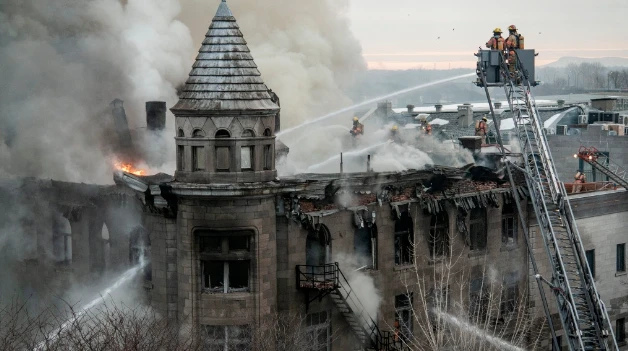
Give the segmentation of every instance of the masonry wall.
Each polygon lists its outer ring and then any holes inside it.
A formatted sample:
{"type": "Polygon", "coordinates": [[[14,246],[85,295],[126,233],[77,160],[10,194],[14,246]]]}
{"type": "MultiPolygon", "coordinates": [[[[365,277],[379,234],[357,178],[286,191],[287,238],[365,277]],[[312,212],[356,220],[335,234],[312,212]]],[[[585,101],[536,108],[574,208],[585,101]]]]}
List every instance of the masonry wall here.
{"type": "Polygon", "coordinates": [[[179,202],[177,224],[178,320],[185,322],[190,322],[194,325],[213,325],[218,326],[255,324],[261,316],[268,316],[277,311],[276,281],[276,254],[275,237],[276,233],[275,222],[275,206],[273,197],[256,197],[250,198],[216,199],[207,200],[201,199],[181,198],[179,202]],[[207,230],[224,231],[226,236],[230,230],[251,230],[253,234],[251,245],[250,292],[224,293],[201,293],[201,272],[200,261],[197,254],[198,246],[195,236],[195,230],[207,230]]]}
{"type": "MultiPolygon", "coordinates": [[[[611,191],[586,194],[571,195],[570,200],[584,249],[585,250],[595,249],[595,283],[599,293],[605,303],[614,329],[616,318],[628,318],[628,277],[625,273],[616,271],[616,244],[628,243],[628,199],[624,191],[611,191]]],[[[534,212],[530,207],[531,225],[530,231],[534,249],[534,254],[541,275],[551,281],[551,269],[543,241],[539,234],[539,228],[534,217],[534,212]]],[[[547,286],[544,287],[554,326],[558,330],[557,335],[562,336],[562,347],[566,350],[566,340],[560,322],[555,298],[547,286]]],[[[542,318],[544,312],[541,306],[540,294],[532,275],[530,281],[530,293],[536,307],[535,312],[542,318]]],[[[541,344],[549,349],[551,341],[547,332],[548,337],[541,344]]],[[[624,344],[620,349],[627,350],[628,346],[624,344]]]]}
{"type": "MultiPolygon", "coordinates": [[[[528,269],[527,252],[520,222],[516,243],[507,247],[502,244],[501,204],[503,200],[499,194],[500,208],[487,207],[487,230],[488,244],[486,250],[474,253],[466,244],[456,225],[456,209],[451,205],[447,205],[449,220],[449,232],[452,255],[444,260],[434,260],[430,258],[427,240],[429,234],[430,218],[417,203],[399,203],[400,208],[409,211],[413,221],[416,265],[395,265],[394,213],[391,204],[369,205],[367,210],[376,212],[377,238],[377,264],[376,269],[362,271],[364,275],[372,278],[380,300],[376,317],[381,331],[394,330],[395,314],[395,296],[414,292],[414,301],[418,306],[433,284],[432,277],[439,274],[452,262],[450,291],[459,293],[452,295],[452,299],[462,299],[461,304],[467,305],[469,280],[484,275],[492,279],[501,281],[503,275],[517,271],[520,281],[518,287],[522,295],[526,294],[528,269]]],[[[332,350],[350,349],[355,342],[352,331],[330,299],[326,297],[319,301],[314,299],[306,310],[306,301],[315,297],[314,293],[296,289],[295,266],[306,264],[306,241],[308,233],[298,222],[283,215],[277,217],[278,294],[280,310],[303,314],[326,310],[331,312],[333,333],[344,337],[334,339],[332,350]]],[[[314,221],[328,227],[331,234],[331,260],[343,262],[344,257],[355,255],[354,236],[356,228],[354,222],[354,211],[344,210],[318,217],[314,214],[314,221]]],[[[364,293],[362,287],[351,286],[362,298],[373,296],[370,292],[364,293]]],[[[340,268],[346,273],[353,274],[342,262],[340,268]]],[[[414,324],[416,334],[420,328],[414,324]]],[[[369,304],[373,301],[363,301],[369,304]]]]}
{"type": "Polygon", "coordinates": [[[591,130],[583,130],[583,134],[578,136],[552,135],[547,136],[554,163],[561,181],[569,183],[573,182],[573,178],[579,165],[578,159],[574,158],[574,154],[577,154],[580,146],[590,147],[594,147],[601,151],[609,152],[610,161],[626,169],[628,168],[628,137],[624,136],[608,136],[606,131],[598,132],[591,130]]]}

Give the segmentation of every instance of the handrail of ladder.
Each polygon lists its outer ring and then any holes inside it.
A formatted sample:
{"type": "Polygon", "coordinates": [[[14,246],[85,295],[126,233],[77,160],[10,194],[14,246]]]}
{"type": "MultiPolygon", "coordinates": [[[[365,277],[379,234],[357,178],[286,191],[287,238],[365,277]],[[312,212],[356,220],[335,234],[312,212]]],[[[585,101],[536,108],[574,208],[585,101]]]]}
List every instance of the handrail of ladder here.
{"type": "MultiPolygon", "coordinates": [[[[555,251],[555,255],[562,274],[565,275],[566,269],[562,257],[561,250],[557,243],[545,201],[545,192],[542,186],[544,176],[551,193],[550,198],[555,202],[558,197],[559,190],[551,171],[548,175],[548,169],[552,169],[551,158],[547,152],[547,144],[539,124],[538,115],[536,111],[536,106],[529,92],[530,88],[526,71],[519,66],[519,72],[524,73],[525,82],[519,82],[525,96],[517,96],[517,102],[515,106],[514,101],[517,83],[514,79],[518,79],[522,77],[511,77],[504,57],[502,54],[502,74],[507,85],[504,85],[513,116],[513,120],[518,131],[523,118],[521,111],[522,102],[524,102],[527,110],[528,124],[531,128],[533,141],[527,127],[523,125],[526,140],[522,147],[522,151],[526,157],[533,157],[525,160],[526,169],[534,172],[531,191],[534,197],[532,201],[540,221],[540,226],[548,229],[551,236],[550,243],[555,251]],[[544,174],[542,174],[535,155],[540,156],[544,174]],[[532,150],[533,142],[542,154],[539,155],[532,150]],[[518,101],[523,97],[524,101],[518,101]],[[529,156],[527,151],[529,147],[529,156]]],[[[567,287],[566,291],[568,298],[563,297],[563,301],[559,305],[568,304],[566,313],[570,316],[568,320],[560,320],[567,331],[566,321],[570,323],[569,327],[579,330],[579,317],[576,309],[572,306],[573,302],[569,280],[564,278],[563,282],[567,287]]],[[[552,258],[552,253],[546,244],[547,255],[552,258]]],[[[584,348],[582,340],[578,335],[579,347],[584,348]]],[[[519,64],[521,60],[516,60],[519,64]]]]}
{"type": "MultiPolygon", "coordinates": [[[[594,317],[597,323],[596,326],[601,336],[604,328],[604,322],[608,323],[608,330],[611,336],[612,343],[618,348],[606,309],[597,290],[589,267],[586,261],[583,257],[584,250],[579,232],[576,225],[575,218],[563,183],[558,180],[556,171],[552,161],[548,165],[551,172],[550,176],[553,178],[549,185],[553,185],[557,187],[556,198],[552,198],[561,210],[563,210],[567,225],[569,226],[570,239],[576,255],[581,267],[584,267],[585,271],[582,277],[587,289],[586,293],[591,299],[594,317]]],[[[536,105],[530,93],[530,85],[527,72],[518,58],[516,60],[518,68],[523,74],[524,81],[520,83],[527,85],[525,91],[528,98],[527,101],[528,107],[532,107],[535,113],[534,117],[538,117],[536,109],[536,105]]],[[[540,150],[547,154],[547,161],[552,160],[546,138],[541,129],[536,129],[542,132],[540,133],[535,133],[537,138],[541,138],[541,145],[546,150],[540,150]]],[[[557,245],[555,244],[562,271],[566,271],[565,270],[557,245]]],[[[555,243],[556,239],[552,229],[552,234],[555,243]]],[[[537,127],[538,127],[538,118],[535,118],[537,127]]],[[[512,79],[509,84],[513,84],[512,79]]],[[[568,280],[564,280],[568,285],[568,280]]],[[[573,321],[577,323],[579,319],[573,321]]]]}
{"type": "Polygon", "coordinates": [[[343,272],[340,269],[338,264],[336,261],[337,270],[339,273],[339,280],[338,289],[343,289],[346,293],[346,295],[341,293],[342,297],[349,303],[350,300],[350,306],[355,315],[359,317],[358,323],[359,322],[364,330],[368,332],[367,336],[375,346],[379,347],[384,338],[375,321],[370,315],[359,299],[355,294],[343,272]],[[359,308],[359,312],[355,310],[359,308]]]}

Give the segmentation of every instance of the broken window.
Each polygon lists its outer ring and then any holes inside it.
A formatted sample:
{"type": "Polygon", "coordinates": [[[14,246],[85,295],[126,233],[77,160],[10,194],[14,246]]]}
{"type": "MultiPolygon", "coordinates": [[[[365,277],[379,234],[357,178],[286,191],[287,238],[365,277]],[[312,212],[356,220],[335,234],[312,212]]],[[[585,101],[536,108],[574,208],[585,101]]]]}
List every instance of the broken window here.
{"type": "Polygon", "coordinates": [[[192,149],[193,171],[200,171],[205,170],[206,166],[206,159],[205,148],[202,146],[193,146],[192,149]]]}
{"type": "Polygon", "coordinates": [[[241,170],[244,171],[248,170],[252,170],[253,166],[253,146],[242,146],[241,149],[241,170]]]}
{"type": "Polygon", "coordinates": [[[227,235],[223,235],[219,232],[204,232],[198,235],[198,250],[201,266],[201,287],[203,292],[210,293],[222,293],[245,292],[250,291],[250,269],[251,261],[250,244],[252,236],[251,232],[244,231],[242,232],[231,232],[227,235]]]}
{"type": "Polygon", "coordinates": [[[203,343],[203,351],[246,351],[252,349],[251,327],[247,325],[214,326],[206,325],[202,325],[205,332],[203,343]]]}
{"type": "Polygon", "coordinates": [[[405,211],[400,213],[400,218],[395,223],[394,246],[395,244],[395,265],[405,265],[413,263],[413,246],[414,242],[413,227],[413,222],[407,211],[405,211]]]}
{"type": "Polygon", "coordinates": [[[61,215],[56,215],[53,219],[53,256],[57,262],[67,264],[72,262],[72,240],[71,227],[69,221],[61,215]]]}
{"type": "Polygon", "coordinates": [[[430,221],[430,226],[428,242],[428,247],[430,251],[430,256],[433,258],[449,255],[449,221],[447,213],[442,211],[437,214],[432,214],[430,221]]]}
{"type": "Polygon", "coordinates": [[[215,134],[215,138],[230,138],[230,133],[228,130],[222,129],[218,129],[215,134]]]}
{"type": "Polygon", "coordinates": [[[354,236],[354,252],[357,258],[359,267],[375,269],[376,268],[377,236],[377,229],[374,225],[370,227],[366,226],[362,228],[356,228],[354,236]]]}
{"type": "Polygon", "coordinates": [[[412,303],[413,297],[413,293],[409,293],[395,296],[395,341],[399,341],[399,339],[406,341],[412,339],[413,310],[412,303]]]}
{"type": "Polygon", "coordinates": [[[470,219],[470,248],[474,251],[478,251],[485,250],[487,245],[487,237],[486,214],[486,209],[482,208],[475,208],[471,210],[470,219]]]}
{"type": "Polygon", "coordinates": [[[502,315],[506,315],[515,312],[518,295],[518,272],[508,274],[504,277],[503,284],[500,310],[501,310],[502,315]]]}
{"type": "Polygon", "coordinates": [[[180,145],[178,145],[177,148],[177,168],[180,170],[185,170],[184,152],[185,148],[184,146],[180,145]]]}
{"type": "Polygon", "coordinates": [[[306,325],[305,329],[307,337],[306,343],[308,344],[307,351],[328,351],[331,347],[331,328],[330,317],[327,311],[322,311],[324,312],[311,313],[306,316],[306,325]]]}
{"type": "Polygon", "coordinates": [[[506,245],[514,245],[517,241],[517,227],[516,206],[514,203],[506,204],[504,203],[502,207],[502,243],[506,245]]]}
{"type": "Polygon", "coordinates": [[[306,258],[307,272],[311,274],[320,274],[324,272],[324,265],[330,261],[331,249],[331,236],[328,228],[324,225],[317,225],[315,229],[310,230],[306,239],[306,258]]]}
{"type": "Polygon", "coordinates": [[[489,287],[485,283],[484,278],[479,278],[471,280],[470,285],[469,310],[469,314],[472,321],[478,322],[478,321],[482,322],[486,320],[488,310],[489,296],[489,287]]]}
{"type": "Polygon", "coordinates": [[[229,172],[230,168],[230,148],[228,147],[221,147],[217,146],[216,149],[216,170],[219,172],[229,172]]]}
{"type": "Polygon", "coordinates": [[[272,149],[272,145],[265,145],[263,150],[264,164],[264,170],[271,170],[272,168],[272,156],[273,158],[272,149]]]}

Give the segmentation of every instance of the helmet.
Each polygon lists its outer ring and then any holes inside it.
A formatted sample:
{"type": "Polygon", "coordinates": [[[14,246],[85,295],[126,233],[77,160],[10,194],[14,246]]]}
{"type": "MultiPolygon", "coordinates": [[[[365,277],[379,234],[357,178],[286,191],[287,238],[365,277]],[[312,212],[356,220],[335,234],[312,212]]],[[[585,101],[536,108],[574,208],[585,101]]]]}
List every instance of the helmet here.
{"type": "Polygon", "coordinates": [[[502,30],[498,27],[494,29],[493,32],[494,33],[502,33],[502,30]]]}
{"type": "Polygon", "coordinates": [[[482,120],[487,121],[488,120],[486,116],[484,116],[483,115],[482,120]]]}
{"type": "Polygon", "coordinates": [[[422,122],[426,122],[427,121],[427,117],[426,116],[422,116],[418,119],[422,122]]]}
{"type": "Polygon", "coordinates": [[[517,29],[515,25],[510,25],[508,28],[509,31],[516,31],[517,29]]]}
{"type": "Polygon", "coordinates": [[[360,119],[357,117],[353,117],[353,121],[356,122],[360,119]]]}
{"type": "Polygon", "coordinates": [[[399,128],[395,125],[390,129],[393,131],[397,131],[398,129],[399,128]]]}

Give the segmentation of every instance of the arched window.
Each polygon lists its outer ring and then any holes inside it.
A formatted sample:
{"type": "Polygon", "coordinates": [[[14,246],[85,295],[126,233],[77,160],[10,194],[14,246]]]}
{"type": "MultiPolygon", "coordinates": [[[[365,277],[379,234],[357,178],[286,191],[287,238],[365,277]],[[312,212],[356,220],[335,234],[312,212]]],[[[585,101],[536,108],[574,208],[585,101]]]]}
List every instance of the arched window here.
{"type": "Polygon", "coordinates": [[[151,250],[151,245],[149,233],[144,227],[138,226],[131,232],[129,246],[130,244],[129,256],[130,264],[134,266],[145,262],[144,275],[145,280],[150,281],[152,280],[152,267],[150,262],[151,250]]]}
{"type": "Polygon", "coordinates": [[[354,252],[357,258],[359,267],[365,267],[372,269],[376,269],[377,261],[376,255],[377,251],[377,228],[374,224],[371,226],[365,226],[361,228],[356,228],[354,235],[354,252]]]}
{"type": "Polygon", "coordinates": [[[60,214],[55,214],[53,218],[53,256],[58,263],[68,264],[72,262],[72,234],[70,222],[60,214]]]}
{"type": "Polygon", "coordinates": [[[395,229],[394,239],[395,251],[395,265],[405,265],[413,263],[413,249],[414,241],[413,224],[412,219],[409,215],[408,211],[402,211],[399,219],[395,221],[394,229],[395,229]]]}
{"type": "Polygon", "coordinates": [[[309,267],[307,272],[312,273],[317,273],[322,272],[324,268],[322,266],[330,261],[331,249],[331,235],[328,229],[325,225],[319,224],[309,231],[306,240],[306,263],[309,267]]]}
{"type": "Polygon", "coordinates": [[[225,129],[218,129],[215,134],[215,138],[230,138],[231,136],[229,131],[225,129]]]}
{"type": "Polygon", "coordinates": [[[255,134],[253,130],[251,129],[245,129],[242,133],[242,137],[255,137],[255,134]]]}
{"type": "Polygon", "coordinates": [[[469,230],[470,234],[470,246],[471,250],[476,251],[481,251],[486,249],[487,243],[487,227],[486,223],[487,221],[485,208],[475,208],[471,210],[470,217],[470,226],[469,230]]]}
{"type": "Polygon", "coordinates": [[[266,128],[264,131],[264,134],[262,134],[266,137],[270,137],[272,136],[272,132],[270,128],[266,128]]]}
{"type": "Polygon", "coordinates": [[[517,219],[516,215],[517,211],[515,202],[505,203],[502,206],[502,243],[506,245],[515,245],[517,241],[517,219]]]}
{"type": "Polygon", "coordinates": [[[178,131],[178,137],[184,137],[185,135],[183,129],[179,128],[178,131]]]}
{"type": "Polygon", "coordinates": [[[201,129],[195,129],[192,134],[192,137],[195,138],[201,138],[205,137],[205,132],[201,129]]]}
{"type": "Polygon", "coordinates": [[[430,224],[428,243],[428,247],[430,252],[430,256],[434,258],[437,257],[449,255],[449,221],[447,213],[444,210],[436,214],[431,215],[430,224]]]}

